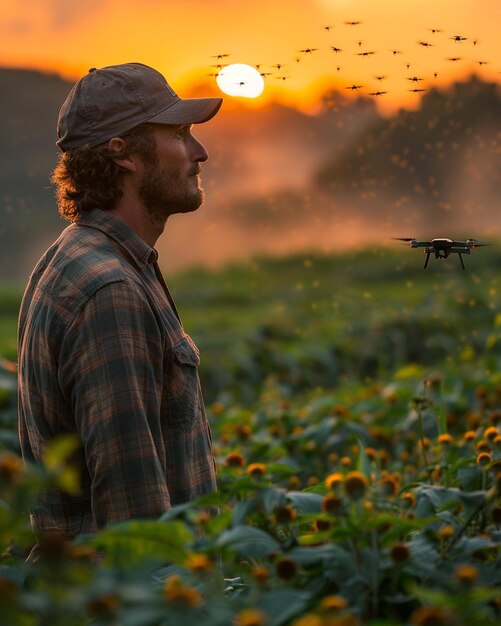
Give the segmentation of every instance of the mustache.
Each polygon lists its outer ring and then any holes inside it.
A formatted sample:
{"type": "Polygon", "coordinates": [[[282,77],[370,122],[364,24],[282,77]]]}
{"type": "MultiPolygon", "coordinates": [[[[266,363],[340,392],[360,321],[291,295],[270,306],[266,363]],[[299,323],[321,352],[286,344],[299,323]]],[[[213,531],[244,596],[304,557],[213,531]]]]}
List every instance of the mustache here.
{"type": "Polygon", "coordinates": [[[197,165],[190,170],[189,173],[190,176],[200,175],[202,171],[202,169],[201,167],[197,165]]]}

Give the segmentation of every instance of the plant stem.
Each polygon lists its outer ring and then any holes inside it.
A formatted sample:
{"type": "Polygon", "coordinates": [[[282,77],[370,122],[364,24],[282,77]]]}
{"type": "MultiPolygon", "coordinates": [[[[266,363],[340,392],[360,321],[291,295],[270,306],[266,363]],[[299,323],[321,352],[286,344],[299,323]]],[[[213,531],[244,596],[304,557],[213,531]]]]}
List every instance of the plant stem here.
{"type": "Polygon", "coordinates": [[[376,530],[371,531],[372,549],[373,556],[372,561],[372,570],[371,575],[372,586],[371,609],[372,616],[375,617],[377,613],[379,601],[379,591],[378,587],[379,577],[379,545],[378,534],[376,530]]]}
{"type": "Polygon", "coordinates": [[[477,516],[484,508],[491,498],[491,494],[487,493],[485,498],[477,507],[472,513],[459,530],[443,548],[440,553],[439,560],[443,560],[443,559],[449,551],[459,540],[463,535],[469,526],[477,516]]]}

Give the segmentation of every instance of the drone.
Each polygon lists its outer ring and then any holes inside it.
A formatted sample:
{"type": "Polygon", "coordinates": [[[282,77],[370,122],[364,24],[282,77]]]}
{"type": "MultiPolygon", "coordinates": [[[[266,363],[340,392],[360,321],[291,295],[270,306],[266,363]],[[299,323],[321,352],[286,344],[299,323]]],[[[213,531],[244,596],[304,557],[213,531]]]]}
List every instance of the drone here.
{"type": "Polygon", "coordinates": [[[462,256],[464,254],[470,254],[472,249],[481,246],[490,245],[473,239],[468,239],[465,241],[458,241],[447,238],[436,238],[429,241],[419,241],[414,238],[393,238],[400,241],[409,242],[411,248],[423,248],[426,255],[424,266],[426,270],[431,253],[438,259],[447,259],[451,253],[457,253],[463,270],[466,270],[462,256]]]}

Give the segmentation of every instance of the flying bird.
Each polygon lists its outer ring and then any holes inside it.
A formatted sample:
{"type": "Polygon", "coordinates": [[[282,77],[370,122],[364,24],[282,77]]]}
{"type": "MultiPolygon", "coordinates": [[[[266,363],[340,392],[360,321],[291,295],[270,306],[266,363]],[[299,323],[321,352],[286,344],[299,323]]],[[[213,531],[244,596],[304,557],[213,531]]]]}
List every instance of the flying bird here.
{"type": "Polygon", "coordinates": [[[362,52],[356,54],[359,56],[367,56],[375,54],[375,51],[366,51],[362,52]]]}
{"type": "Polygon", "coordinates": [[[284,67],[286,67],[286,65],[282,64],[279,63],[279,64],[272,65],[271,67],[273,67],[279,70],[284,67]]]}
{"type": "Polygon", "coordinates": [[[230,56],[230,54],[226,53],[222,54],[212,55],[211,58],[215,58],[219,60],[226,58],[230,56]]]}
{"type": "Polygon", "coordinates": [[[341,48],[333,47],[335,46],[330,46],[331,50],[336,53],[342,52],[342,49],[341,48]]]}
{"type": "Polygon", "coordinates": [[[412,77],[407,77],[407,80],[414,82],[418,82],[423,80],[423,78],[418,77],[414,76],[412,77]]]}
{"type": "Polygon", "coordinates": [[[327,26],[322,27],[325,29],[323,30],[330,31],[332,27],[332,26],[329,25],[327,26]]]}
{"type": "Polygon", "coordinates": [[[369,95],[376,96],[381,96],[387,93],[386,91],[377,91],[375,92],[370,92],[369,95]]]}
{"type": "Polygon", "coordinates": [[[431,31],[434,34],[440,32],[444,32],[442,31],[444,30],[435,28],[431,28],[427,30],[431,31]]]}
{"type": "Polygon", "coordinates": [[[305,54],[310,54],[319,49],[316,48],[306,48],[298,51],[301,52],[305,54]]]}
{"type": "Polygon", "coordinates": [[[417,42],[420,46],[427,47],[433,47],[433,44],[430,43],[425,41],[419,41],[417,42]]]}
{"type": "Polygon", "coordinates": [[[376,75],[375,78],[379,81],[383,80],[387,78],[385,75],[376,75]]]}
{"type": "Polygon", "coordinates": [[[365,86],[361,85],[353,85],[351,86],[346,87],[346,89],[353,90],[357,90],[365,86]]]}
{"type": "Polygon", "coordinates": [[[409,90],[411,92],[417,93],[419,92],[423,92],[427,90],[423,88],[414,88],[409,90]]]}
{"type": "Polygon", "coordinates": [[[345,21],[344,24],[353,26],[358,25],[362,23],[361,21],[345,21]]]}
{"type": "Polygon", "coordinates": [[[402,52],[401,50],[393,49],[390,51],[394,54],[392,55],[401,54],[402,52]]]}
{"type": "Polygon", "coordinates": [[[445,60],[447,60],[452,62],[456,62],[462,59],[461,57],[450,57],[445,60]]]}
{"type": "Polygon", "coordinates": [[[450,38],[450,39],[455,41],[456,42],[461,42],[467,40],[467,38],[460,35],[455,35],[451,37],[450,38]]]}

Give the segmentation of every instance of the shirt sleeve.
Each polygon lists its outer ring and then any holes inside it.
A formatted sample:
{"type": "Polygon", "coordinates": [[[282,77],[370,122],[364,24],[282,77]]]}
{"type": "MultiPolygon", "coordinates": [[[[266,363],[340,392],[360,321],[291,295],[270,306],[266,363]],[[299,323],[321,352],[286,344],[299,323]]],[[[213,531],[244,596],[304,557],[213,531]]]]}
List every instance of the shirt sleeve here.
{"type": "Polygon", "coordinates": [[[163,370],[163,339],[160,325],[145,296],[138,287],[125,282],[114,282],[103,287],[93,294],[67,331],[63,340],[60,355],[59,382],[73,413],[76,429],[81,437],[91,484],[91,505],[98,528],[114,520],[158,516],[171,507],[165,472],[165,456],[160,415],[161,409],[163,370]]]}

